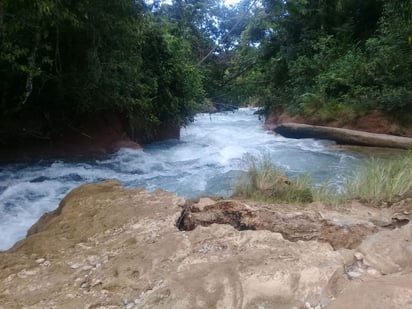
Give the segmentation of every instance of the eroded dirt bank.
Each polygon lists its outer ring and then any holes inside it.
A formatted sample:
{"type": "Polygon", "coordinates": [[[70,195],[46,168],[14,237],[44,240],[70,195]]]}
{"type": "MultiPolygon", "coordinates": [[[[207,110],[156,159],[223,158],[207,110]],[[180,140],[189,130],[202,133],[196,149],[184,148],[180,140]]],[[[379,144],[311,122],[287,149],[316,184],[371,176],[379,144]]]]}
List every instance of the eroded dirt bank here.
{"type": "Polygon", "coordinates": [[[292,116],[285,112],[280,111],[276,112],[272,112],[265,120],[265,129],[272,130],[277,126],[286,123],[296,123],[331,127],[348,129],[380,134],[386,134],[399,136],[412,137],[412,126],[401,126],[388,116],[378,111],[373,111],[357,117],[351,120],[345,120],[344,118],[340,121],[325,119],[321,119],[315,115],[306,117],[298,115],[296,116],[292,116]]]}
{"type": "Polygon", "coordinates": [[[412,303],[412,228],[410,223],[412,206],[412,200],[406,199],[389,208],[379,209],[353,202],[336,208],[314,203],[306,207],[290,205],[273,205],[236,201],[215,201],[208,199],[187,201],[173,194],[162,191],[149,193],[143,189],[126,190],[115,180],[82,186],[72,191],[62,202],[58,210],[42,219],[31,229],[29,237],[18,243],[9,251],[0,253],[0,308],[273,308],[409,308],[412,303]]]}
{"type": "Polygon", "coordinates": [[[128,123],[121,115],[106,112],[87,117],[75,125],[65,124],[61,124],[64,128],[61,132],[47,135],[41,131],[41,125],[26,124],[29,120],[23,119],[18,122],[12,124],[0,124],[0,164],[4,164],[18,162],[26,162],[51,159],[61,159],[98,158],[115,152],[122,148],[140,149],[144,145],[156,141],[170,139],[179,139],[180,135],[180,126],[163,123],[157,126],[149,137],[143,128],[136,128],[135,132],[131,132],[128,123]],[[12,132],[5,137],[3,133],[9,130],[12,132]],[[40,128],[32,129],[37,126],[40,128]],[[8,126],[12,127],[10,130],[8,126]]]}

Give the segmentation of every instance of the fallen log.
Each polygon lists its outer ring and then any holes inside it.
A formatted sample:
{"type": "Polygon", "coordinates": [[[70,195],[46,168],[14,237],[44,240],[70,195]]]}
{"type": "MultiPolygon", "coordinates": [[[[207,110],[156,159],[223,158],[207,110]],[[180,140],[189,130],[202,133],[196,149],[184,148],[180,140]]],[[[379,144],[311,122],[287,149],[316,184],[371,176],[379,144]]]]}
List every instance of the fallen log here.
{"type": "Polygon", "coordinates": [[[412,149],[412,138],[403,137],[384,134],[371,133],[348,129],[320,126],[309,125],[294,123],[284,123],[272,129],[273,131],[285,137],[299,139],[304,138],[325,139],[334,141],[338,144],[347,145],[353,145],[375,147],[400,148],[401,149],[412,149]]]}

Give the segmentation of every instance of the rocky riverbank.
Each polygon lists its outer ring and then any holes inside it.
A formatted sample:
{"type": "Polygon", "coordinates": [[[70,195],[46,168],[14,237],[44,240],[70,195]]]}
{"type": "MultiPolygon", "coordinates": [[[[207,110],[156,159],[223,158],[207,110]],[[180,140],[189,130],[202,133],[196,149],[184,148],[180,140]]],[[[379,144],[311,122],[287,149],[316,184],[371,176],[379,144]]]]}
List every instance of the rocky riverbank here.
{"type": "Polygon", "coordinates": [[[143,189],[126,190],[117,181],[106,181],[101,183],[85,185],[73,190],[61,203],[57,210],[44,216],[29,232],[29,236],[15,245],[10,251],[0,253],[0,308],[263,308],[407,308],[412,302],[412,252],[411,199],[405,199],[387,208],[375,208],[354,202],[337,207],[314,203],[305,207],[298,205],[270,205],[245,201],[201,199],[197,201],[187,201],[173,194],[162,191],[150,193],[143,189]]]}

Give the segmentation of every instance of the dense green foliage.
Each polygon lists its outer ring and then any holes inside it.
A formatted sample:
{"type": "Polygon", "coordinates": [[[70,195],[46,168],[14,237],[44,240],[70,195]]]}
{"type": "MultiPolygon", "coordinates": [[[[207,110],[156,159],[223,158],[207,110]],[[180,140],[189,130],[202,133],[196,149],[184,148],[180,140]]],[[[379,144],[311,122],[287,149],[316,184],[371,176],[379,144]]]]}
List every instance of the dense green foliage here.
{"type": "Polygon", "coordinates": [[[261,44],[257,48],[260,60],[254,70],[241,78],[238,83],[243,84],[245,80],[253,84],[260,84],[260,92],[257,96],[269,110],[283,109],[293,113],[300,113],[326,120],[337,119],[344,122],[365,111],[376,109],[399,116],[412,112],[412,2],[408,0],[382,1],[378,0],[357,1],[351,0],[327,1],[302,0],[291,0],[287,1],[264,1],[259,13],[260,19],[255,19],[246,31],[244,37],[249,39],[243,45],[248,46],[257,41],[261,44]]]}
{"type": "Polygon", "coordinates": [[[187,123],[204,95],[201,74],[193,59],[189,42],[181,37],[174,35],[158,25],[142,2],[129,0],[107,1],[27,0],[6,0],[1,2],[0,15],[0,73],[0,122],[23,117],[28,114],[31,119],[35,119],[40,130],[39,134],[47,135],[54,134],[80,119],[94,113],[113,112],[123,116],[130,123],[132,131],[138,130],[147,135],[151,134],[159,124],[166,123],[180,125],[187,123]]]}
{"type": "Polygon", "coordinates": [[[89,115],[99,113],[114,113],[123,117],[132,131],[145,135],[152,135],[158,126],[164,124],[183,125],[190,121],[206,97],[214,103],[247,104],[257,102],[268,110],[282,109],[294,113],[301,113],[321,121],[336,120],[343,122],[349,121],[358,114],[374,109],[406,118],[412,114],[412,2],[408,0],[383,1],[379,0],[356,1],[352,0],[290,0],[286,1],[242,0],[236,6],[226,7],[222,0],[175,0],[171,2],[122,0],[115,1],[91,0],[2,0],[0,6],[0,142],[7,136],[51,137],[89,115]],[[25,128],[15,125],[24,122],[25,128]]]}

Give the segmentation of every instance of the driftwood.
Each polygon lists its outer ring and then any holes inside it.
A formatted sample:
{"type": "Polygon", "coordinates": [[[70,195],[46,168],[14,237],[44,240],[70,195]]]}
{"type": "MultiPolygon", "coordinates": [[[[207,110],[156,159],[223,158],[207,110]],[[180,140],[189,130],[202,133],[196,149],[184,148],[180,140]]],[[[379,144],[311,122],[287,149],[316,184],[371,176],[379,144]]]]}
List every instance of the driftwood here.
{"type": "Polygon", "coordinates": [[[347,129],[319,126],[291,123],[285,123],[274,128],[275,132],[285,137],[298,139],[303,138],[309,138],[333,140],[338,144],[377,147],[397,148],[404,149],[412,149],[412,138],[403,137],[384,134],[379,134],[347,129]]]}

